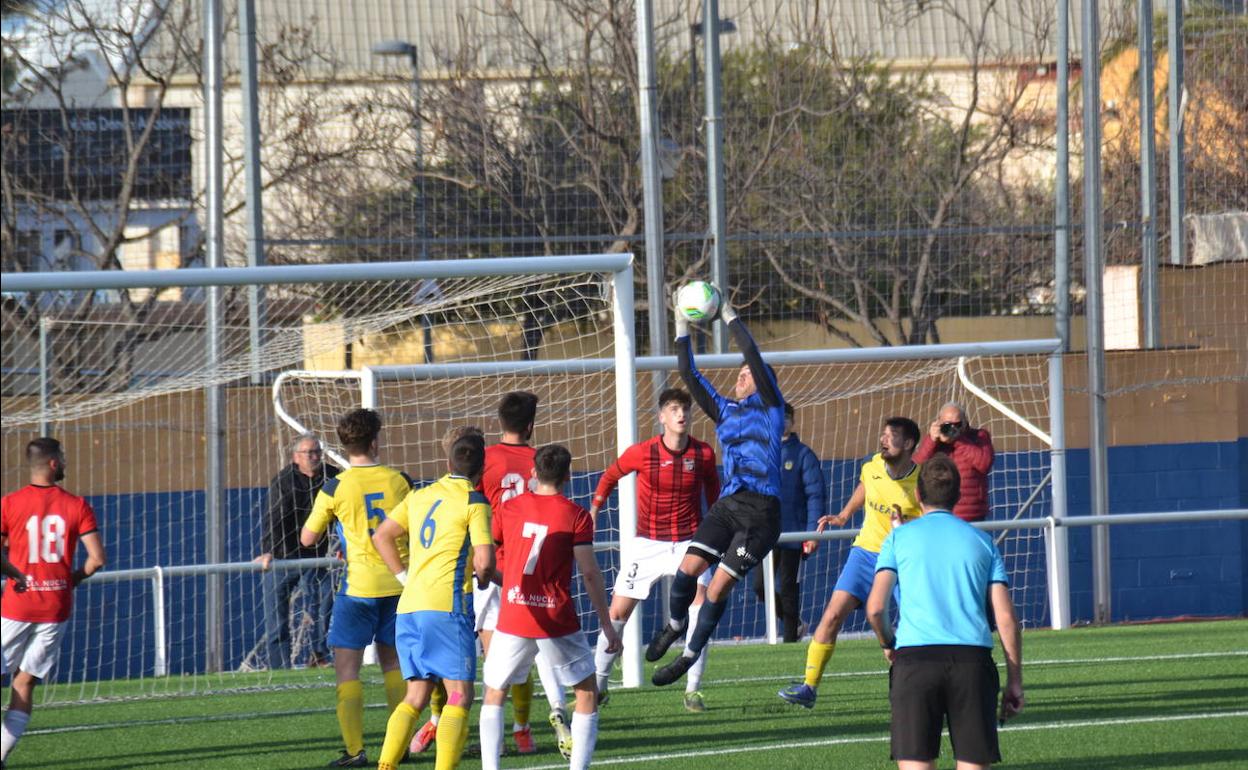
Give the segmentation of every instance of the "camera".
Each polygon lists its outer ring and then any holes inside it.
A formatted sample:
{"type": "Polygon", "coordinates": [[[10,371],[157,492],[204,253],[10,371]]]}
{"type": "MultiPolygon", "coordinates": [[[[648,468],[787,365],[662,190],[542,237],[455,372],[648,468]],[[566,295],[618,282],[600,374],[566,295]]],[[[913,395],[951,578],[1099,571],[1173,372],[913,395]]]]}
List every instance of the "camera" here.
{"type": "Polygon", "coordinates": [[[961,423],[944,422],[939,427],[940,433],[947,438],[954,438],[960,431],[961,427],[961,423]]]}

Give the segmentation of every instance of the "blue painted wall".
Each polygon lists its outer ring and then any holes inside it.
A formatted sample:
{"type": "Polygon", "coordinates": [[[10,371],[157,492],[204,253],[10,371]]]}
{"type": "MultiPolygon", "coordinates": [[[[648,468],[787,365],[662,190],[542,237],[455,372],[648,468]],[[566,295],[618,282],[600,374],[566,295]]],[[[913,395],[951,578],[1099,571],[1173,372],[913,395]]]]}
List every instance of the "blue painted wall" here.
{"type": "MultiPolygon", "coordinates": [[[[1248,527],[1242,522],[1209,522],[1188,524],[1118,527],[1111,529],[1113,616],[1119,620],[1196,615],[1243,615],[1248,607],[1248,527]]],[[[1234,442],[1110,448],[1110,504],[1114,513],[1248,507],[1248,438],[1234,442]]],[[[70,643],[65,644],[56,679],[64,682],[152,673],[151,587],[148,582],[85,585],[78,593],[70,643]]],[[[90,499],[101,520],[112,569],[202,562],[203,532],[197,520],[187,520],[187,511],[204,511],[203,492],[95,496],[90,499]],[[110,522],[129,522],[124,533],[110,522]]],[[[177,674],[203,670],[203,578],[167,580],[166,599],[170,673],[177,674]]],[[[257,574],[225,576],[227,668],[235,668],[263,631],[257,574]]],[[[254,557],[267,490],[260,488],[228,490],[226,559],[240,562],[254,557]]],[[[1023,619],[1030,627],[1047,625],[1043,553],[1034,548],[1027,554],[1008,555],[1023,619]]],[[[1090,530],[1071,531],[1072,616],[1077,620],[1091,620],[1090,530]]],[[[735,591],[719,637],[760,637],[766,627],[760,606],[748,585],[735,591]]],[[[803,585],[830,587],[850,546],[843,541],[825,544],[803,567],[803,585]]],[[[1072,516],[1089,512],[1088,451],[1069,451],[1069,510],[1072,516]]],[[[855,486],[859,460],[824,462],[831,510],[838,510],[855,486]]],[[[1027,487],[1039,484],[1049,466],[1044,453],[998,454],[996,470],[1016,469],[1027,487]]],[[[994,489],[993,502],[999,516],[1016,510],[1031,488],[994,489]]],[[[586,506],[600,474],[576,475],[570,490],[572,498],[586,506]]],[[[809,589],[802,598],[803,618],[813,625],[827,596],[809,589]]],[[[1026,516],[1044,517],[1052,511],[1046,490],[1026,516]]],[[[650,602],[642,626],[647,638],[653,629],[658,602],[650,602]]],[[[609,586],[614,580],[614,553],[599,555],[609,586]]],[[[850,629],[863,629],[861,613],[850,619],[850,629]]],[[[613,513],[603,524],[615,528],[613,513]]],[[[591,613],[587,603],[580,608],[587,618],[591,613]]]]}

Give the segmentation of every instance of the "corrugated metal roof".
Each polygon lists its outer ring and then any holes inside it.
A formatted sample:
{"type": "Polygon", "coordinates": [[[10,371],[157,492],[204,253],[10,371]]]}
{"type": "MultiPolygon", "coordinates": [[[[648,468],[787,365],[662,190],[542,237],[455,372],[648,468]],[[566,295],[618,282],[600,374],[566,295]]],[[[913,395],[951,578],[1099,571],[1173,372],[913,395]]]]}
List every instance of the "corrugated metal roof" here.
{"type": "MultiPolygon", "coordinates": [[[[423,73],[430,77],[453,69],[450,62],[467,50],[473,52],[469,66],[487,76],[527,71],[526,29],[545,44],[544,50],[553,63],[585,43],[585,24],[569,15],[560,0],[262,0],[256,3],[258,35],[262,42],[276,40],[284,31],[305,30],[315,42],[314,49],[329,56],[324,68],[362,76],[406,72],[407,63],[373,55],[370,48],[379,41],[397,39],[417,44],[423,73]]],[[[835,35],[835,45],[842,55],[909,61],[967,60],[981,23],[983,34],[982,58],[987,61],[1054,60],[1057,0],[842,0],[720,0],[721,17],[734,19],[738,33],[723,36],[723,49],[754,45],[766,38],[788,45],[835,35]]],[[[690,44],[689,24],[701,20],[700,0],[653,0],[660,50],[683,57],[690,44]]],[[[1124,0],[1099,0],[1103,30],[1114,29],[1134,13],[1134,3],[1124,0]]],[[[1079,57],[1079,0],[1072,0],[1071,53],[1079,57]]],[[[236,35],[227,35],[226,58],[232,63],[237,61],[236,35]]],[[[599,25],[597,40],[610,31],[599,25]]]]}

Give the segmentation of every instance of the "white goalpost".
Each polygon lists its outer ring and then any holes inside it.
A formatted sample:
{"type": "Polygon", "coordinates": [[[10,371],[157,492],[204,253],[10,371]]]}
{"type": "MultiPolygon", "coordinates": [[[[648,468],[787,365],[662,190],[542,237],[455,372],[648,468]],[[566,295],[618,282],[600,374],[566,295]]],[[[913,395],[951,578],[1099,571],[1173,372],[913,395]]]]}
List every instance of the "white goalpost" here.
{"type": "MultiPolygon", "coordinates": [[[[981,415],[1013,457],[1029,455],[1016,446],[1028,440],[1049,457],[1055,444],[1052,433],[1035,422],[1049,423],[1050,392],[1060,385],[1061,361],[1054,353],[1056,339],[880,349],[783,351],[764,354],[778,369],[787,396],[801,408],[832,410],[845,401],[871,441],[882,417],[907,411],[912,403],[926,399],[930,410],[938,407],[945,395],[963,394],[971,413],[980,404],[994,416],[981,415]],[[971,369],[996,380],[1003,392],[996,397],[971,379],[971,369]]],[[[281,374],[273,387],[274,410],[294,431],[328,430],[334,413],[348,404],[327,408],[314,397],[296,395],[295,390],[330,390],[329,382],[342,383],[357,405],[371,405],[387,413],[440,396],[421,395],[422,386],[438,388],[451,383],[474,394],[457,412],[457,419],[493,425],[492,408],[511,382],[522,382],[541,394],[551,393],[553,384],[603,374],[615,379],[618,448],[636,439],[634,414],[644,421],[651,410],[636,404],[636,390],[630,387],[638,374],[664,371],[673,382],[676,357],[636,357],[632,362],[606,358],[528,362],[468,362],[371,366],[359,370],[328,372],[292,371],[281,374]],[[302,400],[308,418],[297,417],[289,400],[302,400]],[[492,383],[488,393],[477,389],[479,383],[492,383]]],[[[1036,524],[1064,514],[1061,498],[1048,492],[1062,462],[1045,460],[1033,467],[1001,470],[1002,514],[1016,521],[1044,496],[1045,516],[1030,517],[1015,526],[993,524],[1013,540],[1005,548],[1029,563],[1020,567],[1017,593],[1032,610],[1032,625],[1040,618],[1056,628],[1068,624],[1064,571],[1048,565],[1065,563],[1063,543],[1052,544],[1053,532],[1036,524]],[[1026,579],[1043,581],[1039,586],[1026,584],[1026,579]]],[[[614,549],[626,550],[635,527],[631,488],[606,507],[618,515],[617,524],[599,538],[608,580],[622,559],[614,549]]],[[[776,638],[772,591],[767,590],[760,607],[749,607],[749,586],[742,586],[722,626],[737,630],[756,627],[757,617],[765,618],[765,633],[744,632],[745,638],[776,638]]],[[[642,682],[642,613],[635,613],[626,634],[626,653],[622,658],[622,683],[627,688],[642,682]]],[[[698,356],[698,364],[713,380],[741,366],[739,354],[698,356]]],[[[538,442],[575,439],[575,417],[539,424],[538,442]]],[[[826,569],[812,582],[822,586],[808,598],[825,600],[835,569],[826,569]]],[[[816,539],[845,540],[855,532],[826,533],[816,539]]],[[[711,427],[700,418],[694,430],[710,440],[711,427]]],[[[593,485],[574,486],[573,495],[586,496],[593,485]]],[[[862,433],[837,431],[836,441],[862,433]]],[[[582,603],[585,619],[592,624],[586,603],[582,603]]],[[[820,435],[827,448],[830,436],[820,435]]],[[[550,409],[561,409],[557,399],[550,409]]]]}

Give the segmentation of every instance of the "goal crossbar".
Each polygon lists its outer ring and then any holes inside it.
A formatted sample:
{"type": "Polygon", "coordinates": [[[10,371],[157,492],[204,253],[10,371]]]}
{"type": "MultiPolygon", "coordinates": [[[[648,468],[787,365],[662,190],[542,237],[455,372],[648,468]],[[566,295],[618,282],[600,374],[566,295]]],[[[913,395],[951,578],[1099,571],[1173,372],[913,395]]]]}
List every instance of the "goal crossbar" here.
{"type": "Polygon", "coordinates": [[[149,288],[274,285],[308,283],[340,283],[385,280],[409,280],[490,276],[588,273],[618,273],[630,268],[634,259],[630,253],[557,257],[514,257],[428,261],[266,266],[238,268],[199,268],[144,270],[107,270],[13,273],[0,273],[0,291],[7,293],[50,291],[110,290],[149,288]]]}

